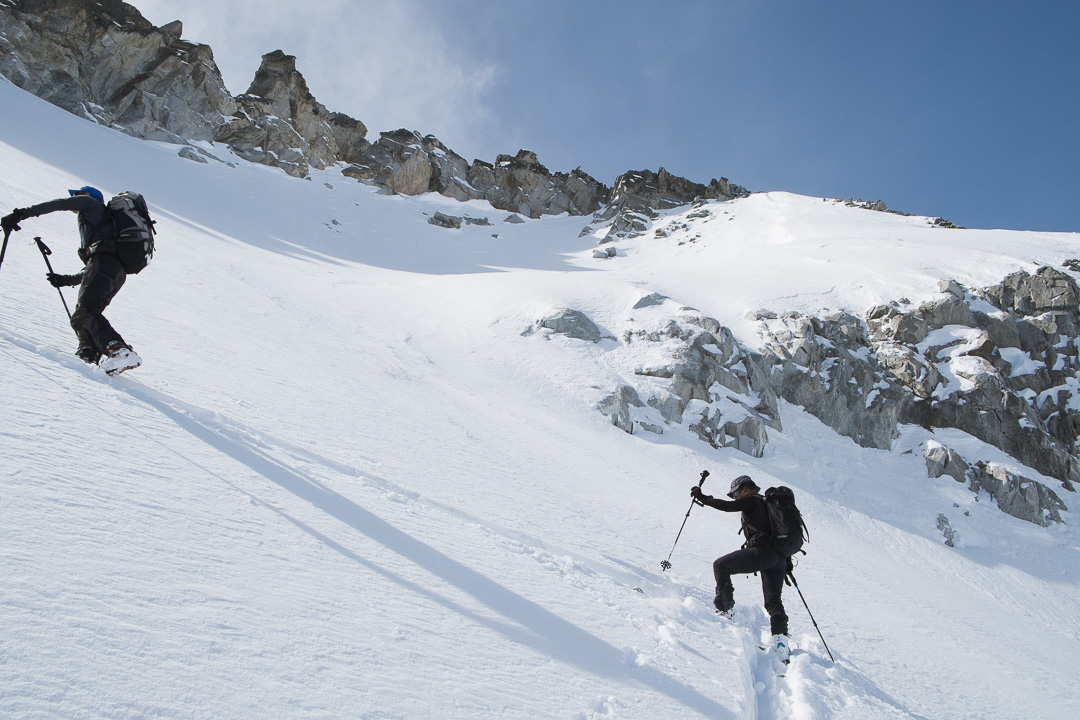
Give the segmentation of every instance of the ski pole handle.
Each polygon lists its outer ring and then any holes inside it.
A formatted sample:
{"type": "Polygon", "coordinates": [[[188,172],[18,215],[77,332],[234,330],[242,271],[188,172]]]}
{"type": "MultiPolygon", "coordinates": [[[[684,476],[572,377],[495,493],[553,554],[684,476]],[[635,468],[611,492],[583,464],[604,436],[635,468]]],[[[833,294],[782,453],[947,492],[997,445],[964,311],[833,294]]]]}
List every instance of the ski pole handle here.
{"type": "Polygon", "coordinates": [[[701,473],[700,480],[697,487],[701,488],[705,480],[710,474],[708,470],[702,470],[701,473]]]}

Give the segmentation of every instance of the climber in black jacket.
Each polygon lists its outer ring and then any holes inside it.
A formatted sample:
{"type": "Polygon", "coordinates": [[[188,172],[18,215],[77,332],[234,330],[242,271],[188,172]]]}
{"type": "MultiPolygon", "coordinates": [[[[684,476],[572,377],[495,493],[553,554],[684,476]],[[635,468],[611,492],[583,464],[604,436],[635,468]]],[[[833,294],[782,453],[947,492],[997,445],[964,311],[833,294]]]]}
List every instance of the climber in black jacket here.
{"type": "Polygon", "coordinates": [[[100,190],[87,186],[70,191],[68,196],[22,209],[16,209],[0,221],[5,232],[19,230],[19,223],[25,219],[59,211],[77,212],[81,243],[77,254],[86,265],[81,272],[71,275],[48,273],[46,278],[55,287],[80,286],[76,308],[71,318],[71,325],[78,337],[77,356],[89,364],[97,364],[110,375],[140,366],[141,360],[102,314],[123,285],[127,276],[119,257],[110,211],[100,190]]]}
{"type": "Polygon", "coordinates": [[[789,560],[771,547],[771,528],[767,507],[758,487],[749,476],[743,475],[732,481],[728,496],[734,499],[728,501],[714,498],[704,494],[698,486],[691,487],[691,496],[700,503],[727,512],[741,512],[742,532],[745,540],[742,548],[717,559],[713,564],[716,587],[714,604],[718,612],[729,618],[733,616],[734,590],[731,580],[731,574],[760,573],[765,607],[770,617],[771,630],[775,641],[783,644],[784,650],[778,652],[786,663],[788,619],[782,603],[782,593],[789,560]]]}

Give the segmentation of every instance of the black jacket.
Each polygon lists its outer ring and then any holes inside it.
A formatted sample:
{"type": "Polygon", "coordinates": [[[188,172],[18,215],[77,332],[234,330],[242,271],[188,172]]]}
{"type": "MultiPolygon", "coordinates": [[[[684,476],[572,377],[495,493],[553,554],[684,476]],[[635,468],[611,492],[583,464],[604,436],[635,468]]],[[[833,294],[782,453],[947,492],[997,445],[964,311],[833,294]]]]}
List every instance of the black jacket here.
{"type": "Polygon", "coordinates": [[[742,533],[745,539],[744,547],[752,547],[766,544],[771,535],[771,525],[764,499],[759,495],[753,495],[730,501],[716,498],[702,494],[699,498],[703,504],[725,512],[741,512],[742,533]]]}
{"type": "Polygon", "coordinates": [[[81,242],[78,256],[85,262],[93,255],[99,252],[117,253],[114,227],[106,205],[87,195],[78,195],[49,201],[24,209],[24,217],[35,217],[59,211],[77,211],[81,242]]]}

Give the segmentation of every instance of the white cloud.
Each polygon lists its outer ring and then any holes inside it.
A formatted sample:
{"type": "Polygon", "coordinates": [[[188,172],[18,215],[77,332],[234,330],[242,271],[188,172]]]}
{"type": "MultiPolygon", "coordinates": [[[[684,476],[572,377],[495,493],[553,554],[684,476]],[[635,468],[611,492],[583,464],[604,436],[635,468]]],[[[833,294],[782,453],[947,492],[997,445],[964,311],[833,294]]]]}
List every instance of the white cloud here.
{"type": "Polygon", "coordinates": [[[134,5],[156,26],[179,18],[184,24],[183,39],[210,45],[228,88],[234,95],[246,90],[265,53],[278,49],[297,57],[297,64],[314,96],[329,109],[351,115],[367,124],[370,138],[379,132],[403,127],[434,134],[463,155],[466,148],[484,147],[498,120],[485,101],[500,76],[497,66],[489,59],[476,56],[470,49],[455,42],[438,5],[427,0],[310,0],[301,4],[291,0],[135,0],[134,5]]]}

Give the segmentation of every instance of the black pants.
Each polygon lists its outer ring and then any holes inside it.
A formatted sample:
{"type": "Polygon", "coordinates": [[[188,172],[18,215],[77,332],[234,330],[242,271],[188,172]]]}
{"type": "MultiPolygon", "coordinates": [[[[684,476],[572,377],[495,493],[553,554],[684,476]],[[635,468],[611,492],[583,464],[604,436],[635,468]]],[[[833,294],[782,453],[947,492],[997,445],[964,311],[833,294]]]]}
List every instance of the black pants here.
{"type": "Polygon", "coordinates": [[[721,610],[730,609],[734,604],[734,590],[731,580],[731,575],[758,572],[761,576],[764,606],[770,617],[771,630],[773,635],[788,633],[788,619],[782,603],[782,593],[786,571],[786,558],[769,547],[753,547],[736,551],[717,559],[713,565],[716,582],[716,607],[721,610]]]}
{"type": "Polygon", "coordinates": [[[96,348],[99,352],[104,353],[109,344],[116,341],[125,344],[122,338],[102,314],[126,281],[126,274],[118,258],[111,254],[101,253],[92,256],[87,264],[79,291],[77,305],[71,319],[71,325],[78,336],[80,348],[96,348]]]}

